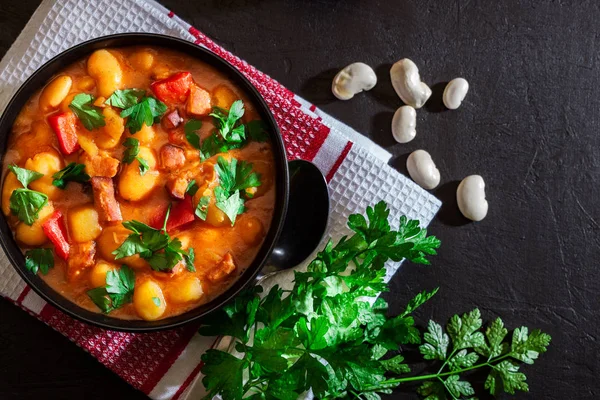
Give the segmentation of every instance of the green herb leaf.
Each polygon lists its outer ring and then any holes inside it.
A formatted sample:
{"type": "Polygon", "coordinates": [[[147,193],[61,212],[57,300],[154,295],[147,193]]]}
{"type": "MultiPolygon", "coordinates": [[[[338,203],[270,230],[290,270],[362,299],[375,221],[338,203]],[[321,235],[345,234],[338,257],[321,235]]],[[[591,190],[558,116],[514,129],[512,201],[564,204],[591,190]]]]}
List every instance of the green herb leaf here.
{"type": "Polygon", "coordinates": [[[136,158],[139,164],[139,169],[141,177],[142,176],[150,169],[149,165],[146,160],[138,156],[136,158]]]}
{"type": "Polygon", "coordinates": [[[22,188],[18,188],[12,192],[9,202],[9,206],[12,213],[21,221],[30,226],[38,219],[40,210],[48,203],[48,196],[42,193],[28,189],[22,188]]]}
{"type": "Polygon", "coordinates": [[[69,107],[81,121],[85,128],[90,131],[94,129],[102,127],[106,125],[104,116],[102,113],[102,109],[93,105],[94,98],[91,94],[80,93],[75,96],[69,106],[69,107]]]}
{"type": "Polygon", "coordinates": [[[186,265],[186,269],[190,272],[196,272],[195,266],[194,263],[195,259],[195,255],[194,248],[190,247],[188,251],[188,252],[183,254],[184,260],[186,265]]]}
{"type": "Polygon", "coordinates": [[[197,132],[202,126],[202,121],[193,119],[191,119],[184,125],[184,130],[187,141],[196,149],[201,150],[200,138],[197,132]]]}
{"type": "Polygon", "coordinates": [[[197,192],[199,188],[195,180],[191,180],[188,184],[186,188],[185,193],[188,194],[193,197],[197,192]]]}
{"type": "Polygon", "coordinates": [[[57,187],[64,190],[68,182],[74,182],[85,183],[89,181],[90,177],[85,171],[85,165],[72,162],[64,168],[53,175],[53,180],[52,184],[57,187]]]}
{"type": "Polygon", "coordinates": [[[146,93],[146,91],[141,89],[127,89],[123,90],[116,90],[104,103],[118,108],[124,109],[132,107],[136,105],[139,101],[146,93]]]}
{"type": "Polygon", "coordinates": [[[213,111],[210,115],[213,117],[221,135],[226,142],[230,142],[241,143],[245,138],[245,131],[243,125],[235,126],[237,122],[241,119],[245,112],[243,102],[240,100],[235,100],[228,111],[218,107],[214,107],[213,111]]]}
{"type": "Polygon", "coordinates": [[[152,300],[154,304],[158,307],[162,306],[161,305],[161,300],[157,297],[152,297],[152,300]]]}
{"type": "Polygon", "coordinates": [[[261,120],[254,120],[249,122],[245,125],[246,127],[246,132],[249,139],[259,142],[266,142],[269,138],[268,129],[266,124],[261,120]]]}
{"type": "Polygon", "coordinates": [[[208,393],[205,398],[209,399],[213,398],[216,394],[221,394],[224,399],[230,399],[241,400],[243,393],[242,389],[243,385],[243,371],[246,366],[246,362],[235,357],[228,353],[218,350],[210,349],[202,355],[202,360],[205,366],[203,370],[205,376],[202,381],[208,393]]]}
{"type": "Polygon", "coordinates": [[[35,171],[24,169],[26,168],[21,168],[13,164],[8,166],[8,169],[16,175],[18,181],[22,184],[24,188],[28,188],[28,185],[32,182],[44,176],[44,174],[35,171]]]}
{"type": "MultiPolygon", "coordinates": [[[[244,212],[245,208],[245,202],[240,195],[240,191],[250,187],[256,187],[260,185],[260,179],[258,174],[252,172],[252,165],[244,161],[239,162],[233,157],[229,163],[224,157],[219,157],[215,169],[219,177],[220,185],[214,189],[216,206],[226,214],[230,220],[233,226],[238,215],[244,212]]],[[[196,214],[201,218],[205,220],[205,215],[197,210],[196,214]]],[[[201,207],[206,207],[203,203],[201,207]]]]}
{"type": "MultiPolygon", "coordinates": [[[[116,250],[111,253],[115,255],[115,259],[119,259],[137,254],[149,263],[152,269],[159,271],[165,271],[170,272],[176,264],[185,259],[187,269],[193,268],[194,254],[192,247],[187,251],[183,250],[181,241],[177,238],[171,239],[164,228],[160,230],[155,229],[139,221],[132,220],[123,222],[123,226],[133,232],[127,238],[116,250]]],[[[168,212],[165,221],[165,225],[168,218],[168,212]]]]}
{"type": "Polygon", "coordinates": [[[145,96],[136,104],[123,110],[120,115],[123,118],[127,118],[126,126],[129,130],[131,134],[134,134],[142,129],[143,124],[150,127],[155,123],[159,122],[160,118],[167,110],[167,106],[163,103],[153,97],[145,96]]]}
{"type": "Polygon", "coordinates": [[[25,251],[25,268],[32,273],[36,275],[39,270],[45,275],[48,273],[49,269],[54,267],[54,259],[53,252],[51,248],[38,248],[25,251]]]}
{"type": "Polygon", "coordinates": [[[106,275],[106,286],[90,289],[87,293],[91,300],[99,307],[102,312],[107,313],[119,308],[128,303],[132,303],[135,284],[135,272],[129,267],[123,264],[118,271],[108,271],[106,275]]]}
{"type": "Polygon", "coordinates": [[[125,164],[129,164],[133,162],[139,154],[139,140],[132,137],[128,137],[123,143],[126,149],[123,155],[123,160],[122,160],[125,164]]]}

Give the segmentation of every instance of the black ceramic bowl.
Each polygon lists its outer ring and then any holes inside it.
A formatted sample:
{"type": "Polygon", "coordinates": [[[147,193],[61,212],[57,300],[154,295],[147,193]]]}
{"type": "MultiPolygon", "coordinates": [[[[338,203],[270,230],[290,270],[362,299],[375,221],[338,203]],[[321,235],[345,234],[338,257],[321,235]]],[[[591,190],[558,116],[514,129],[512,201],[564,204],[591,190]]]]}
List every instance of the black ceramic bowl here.
{"type": "Polygon", "coordinates": [[[277,125],[266,103],[254,86],[235,68],[226,61],[209,51],[190,42],[167,36],[143,33],[113,35],[97,38],[77,45],[56,56],[41,67],[23,84],[10,101],[0,120],[0,153],[3,159],[6,152],[8,140],[14,120],[31,95],[43,87],[53,75],[59,72],[65,67],[87,56],[97,49],[121,47],[136,45],[151,45],[180,51],[212,66],[228,76],[234,83],[246,93],[249,99],[256,107],[263,121],[268,125],[276,169],[276,197],[272,221],[263,244],[251,266],[245,270],[231,287],[212,301],[180,315],[156,321],[130,320],[123,320],[99,313],[92,312],[82,308],[56,292],[39,277],[26,270],[24,257],[16,242],[4,216],[0,217],[0,242],[15,269],[34,291],[48,302],[69,315],[85,322],[108,329],[139,332],[169,329],[196,320],[221,307],[248,285],[253,282],[255,277],[270,256],[281,232],[286,214],[289,194],[289,175],[284,144],[277,125]]]}

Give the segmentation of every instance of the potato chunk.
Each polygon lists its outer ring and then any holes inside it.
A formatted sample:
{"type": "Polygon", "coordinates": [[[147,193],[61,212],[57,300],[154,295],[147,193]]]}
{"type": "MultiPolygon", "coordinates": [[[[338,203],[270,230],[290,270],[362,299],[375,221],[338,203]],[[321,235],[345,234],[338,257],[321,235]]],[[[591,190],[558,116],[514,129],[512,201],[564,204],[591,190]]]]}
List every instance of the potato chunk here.
{"type": "Polygon", "coordinates": [[[119,61],[115,56],[105,49],[101,49],[94,52],[88,59],[87,66],[88,74],[96,80],[98,92],[98,95],[108,98],[115,90],[122,88],[122,84],[123,72],[119,61]]]}
{"type": "Polygon", "coordinates": [[[139,169],[139,163],[136,159],[130,164],[125,165],[120,174],[118,187],[120,196],[129,201],[138,201],[142,200],[148,196],[156,186],[158,178],[158,171],[156,171],[156,158],[152,150],[146,147],[140,147],[138,156],[144,159],[149,164],[149,170],[142,176],[139,169]]]}
{"type": "Polygon", "coordinates": [[[167,295],[170,301],[179,304],[186,303],[199,300],[204,294],[201,282],[197,277],[191,276],[192,277],[187,277],[171,283],[167,288],[167,295]]]}
{"type": "Polygon", "coordinates": [[[43,223],[51,216],[54,211],[52,204],[48,203],[39,212],[37,220],[30,226],[20,221],[15,230],[15,236],[17,241],[29,246],[39,246],[47,242],[47,238],[42,227],[43,223]]]}
{"type": "Polygon", "coordinates": [[[160,318],[164,314],[166,307],[166,303],[162,289],[154,280],[147,280],[135,288],[133,299],[134,307],[137,313],[142,319],[152,321],[160,318]]]}
{"type": "Polygon", "coordinates": [[[96,239],[102,233],[102,228],[99,222],[99,215],[95,208],[91,205],[84,205],[71,210],[68,215],[68,224],[70,236],[74,241],[82,243],[96,239]]]}
{"type": "Polygon", "coordinates": [[[108,271],[113,271],[117,268],[113,265],[105,262],[99,262],[91,269],[89,277],[91,286],[95,288],[97,287],[106,286],[106,275],[108,271]]]}
{"type": "Polygon", "coordinates": [[[234,101],[238,100],[238,96],[227,86],[223,85],[219,85],[213,90],[212,97],[213,105],[225,109],[229,109],[234,101]]]}
{"type": "Polygon", "coordinates": [[[134,53],[129,57],[129,61],[133,67],[137,70],[142,71],[149,71],[152,67],[154,63],[154,55],[150,51],[144,50],[142,51],[138,51],[134,53]]]}
{"type": "Polygon", "coordinates": [[[260,220],[252,216],[247,217],[243,218],[239,221],[239,231],[243,241],[249,245],[255,245],[259,243],[262,239],[263,231],[263,226],[260,220]]]}
{"type": "Polygon", "coordinates": [[[63,164],[62,157],[54,150],[44,152],[38,153],[33,157],[27,160],[25,164],[25,168],[31,170],[44,174],[44,176],[37,180],[30,183],[29,187],[33,190],[41,192],[47,195],[51,200],[55,200],[60,194],[60,189],[51,184],[53,180],[52,175],[63,168],[63,164]]]}
{"type": "Polygon", "coordinates": [[[73,82],[71,77],[67,75],[62,75],[53,79],[49,84],[45,86],[40,95],[39,100],[39,107],[43,112],[47,112],[58,107],[68,94],[71,88],[73,82]]]}

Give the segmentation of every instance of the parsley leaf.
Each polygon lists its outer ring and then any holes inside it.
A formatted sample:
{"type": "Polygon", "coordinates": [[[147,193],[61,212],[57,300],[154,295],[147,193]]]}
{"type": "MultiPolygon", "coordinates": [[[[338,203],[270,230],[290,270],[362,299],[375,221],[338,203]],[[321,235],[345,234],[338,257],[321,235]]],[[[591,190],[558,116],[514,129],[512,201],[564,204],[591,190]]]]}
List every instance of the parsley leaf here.
{"type": "Polygon", "coordinates": [[[100,108],[93,105],[94,98],[91,94],[80,93],[75,96],[69,106],[69,107],[81,121],[85,128],[90,131],[94,129],[102,127],[106,125],[104,116],[100,108]]]}
{"type": "Polygon", "coordinates": [[[160,298],[156,297],[152,297],[152,300],[154,304],[158,307],[160,307],[161,303],[161,302],[160,298]]]}
{"type": "Polygon", "coordinates": [[[8,169],[16,175],[17,179],[23,186],[23,187],[27,188],[30,183],[44,176],[45,175],[36,171],[28,170],[24,168],[21,168],[13,164],[8,166],[8,169]]]}
{"type": "Polygon", "coordinates": [[[165,104],[153,97],[148,96],[144,96],[138,103],[123,110],[120,115],[123,118],[127,118],[126,126],[129,130],[131,134],[134,134],[142,129],[143,124],[150,127],[154,124],[159,122],[161,116],[167,111],[167,107],[165,104]]]}
{"type": "Polygon", "coordinates": [[[269,137],[268,133],[267,126],[262,120],[254,120],[249,122],[245,125],[248,138],[258,142],[266,142],[269,137]]]}
{"type": "MultiPolygon", "coordinates": [[[[420,292],[409,302],[404,312],[396,317],[387,317],[387,304],[382,298],[371,302],[367,297],[387,288],[384,265],[387,261],[406,259],[424,265],[439,246],[439,241],[427,235],[417,222],[402,218],[398,229],[393,231],[388,221],[389,211],[383,202],[367,209],[367,217],[351,215],[349,224],[354,233],[335,244],[330,240],[303,272],[295,271],[293,288],[285,291],[274,285],[266,296],[261,296],[262,288],[256,287],[245,291],[220,310],[209,316],[200,330],[201,335],[225,335],[233,337],[236,356],[214,349],[203,357],[203,381],[209,391],[208,398],[219,395],[225,400],[239,400],[243,398],[293,399],[311,389],[316,398],[358,398],[376,400],[400,384],[422,381],[416,392],[428,400],[471,398],[476,394],[470,380],[472,371],[486,368],[490,371],[484,386],[494,395],[504,391],[511,393],[528,388],[518,362],[532,363],[548,346],[551,337],[537,330],[531,332],[525,327],[514,330],[511,341],[507,341],[507,331],[499,318],[482,333],[481,313],[477,310],[451,317],[446,329],[435,321],[430,321],[421,345],[421,334],[411,313],[431,298],[438,290],[420,292]],[[410,375],[411,369],[402,355],[408,345],[418,345],[425,359],[441,363],[435,369],[437,373],[410,375]],[[390,356],[389,352],[398,350],[402,353],[390,356]]],[[[241,185],[233,175],[221,181],[223,191],[241,185]]]]}
{"type": "Polygon", "coordinates": [[[246,139],[244,125],[238,125],[236,128],[236,124],[243,116],[245,111],[243,103],[241,100],[235,100],[228,111],[218,107],[213,107],[213,112],[208,115],[213,117],[221,135],[226,142],[235,142],[239,143],[246,139]]]}
{"type": "Polygon", "coordinates": [[[194,178],[188,184],[186,188],[185,193],[188,194],[193,197],[197,192],[199,188],[194,178]]]}
{"type": "MultiPolygon", "coordinates": [[[[149,263],[152,269],[159,271],[165,271],[170,272],[177,263],[184,260],[188,269],[194,268],[193,264],[194,260],[194,252],[192,247],[187,251],[183,250],[181,241],[177,238],[171,239],[164,228],[162,230],[158,230],[138,221],[133,220],[122,222],[123,226],[133,232],[127,238],[113,253],[116,259],[127,257],[137,254],[149,263]]],[[[165,224],[168,219],[169,213],[168,211],[165,220],[165,224]]]]}
{"type": "Polygon", "coordinates": [[[140,98],[146,94],[146,91],[141,89],[137,89],[116,90],[104,103],[118,108],[124,109],[129,108],[135,106],[139,102],[140,98]]]}
{"type": "Polygon", "coordinates": [[[142,177],[149,169],[149,165],[146,160],[139,156],[139,140],[129,137],[123,143],[126,149],[123,155],[123,161],[125,164],[129,164],[136,160],[138,161],[140,174],[142,177]]]}
{"type": "Polygon", "coordinates": [[[54,267],[54,261],[53,250],[50,248],[38,248],[25,251],[25,268],[32,273],[36,275],[38,271],[41,271],[44,275],[48,273],[49,269],[54,267]]]}
{"type": "Polygon", "coordinates": [[[52,184],[57,187],[64,190],[68,182],[75,182],[84,183],[90,181],[90,176],[85,173],[85,165],[72,162],[64,168],[53,175],[53,180],[52,184]]]}
{"type": "MultiPolygon", "coordinates": [[[[239,162],[233,157],[229,163],[224,157],[219,157],[215,169],[219,177],[220,185],[214,189],[216,206],[226,214],[230,220],[233,226],[238,215],[244,212],[245,208],[245,200],[240,196],[240,191],[252,187],[260,186],[260,176],[252,171],[252,164],[243,161],[239,162]]],[[[197,209],[197,214],[202,220],[202,213],[197,209]]],[[[198,207],[202,206],[200,202],[198,207]]]]}
{"type": "Polygon", "coordinates": [[[208,207],[211,199],[209,195],[201,197],[199,201],[195,211],[195,215],[199,217],[202,220],[206,220],[208,207]]]}
{"type": "Polygon", "coordinates": [[[12,192],[9,201],[9,206],[12,213],[21,221],[30,226],[39,218],[39,212],[48,202],[48,196],[43,193],[24,188],[18,188],[12,192]]]}
{"type": "Polygon", "coordinates": [[[195,148],[199,150],[201,149],[200,138],[197,132],[202,126],[202,121],[193,119],[191,119],[185,124],[184,129],[185,135],[188,142],[195,148]]]}
{"type": "Polygon", "coordinates": [[[132,303],[135,284],[135,272],[129,267],[124,265],[117,271],[108,271],[106,275],[106,286],[90,289],[87,293],[90,298],[104,313],[108,313],[128,303],[132,303]]]}

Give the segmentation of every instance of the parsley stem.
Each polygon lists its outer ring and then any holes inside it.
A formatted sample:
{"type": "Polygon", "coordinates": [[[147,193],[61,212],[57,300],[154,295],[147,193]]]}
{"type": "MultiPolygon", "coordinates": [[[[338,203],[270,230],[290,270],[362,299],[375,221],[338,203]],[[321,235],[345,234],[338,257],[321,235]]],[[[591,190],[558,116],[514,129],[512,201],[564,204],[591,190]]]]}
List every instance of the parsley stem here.
{"type": "Polygon", "coordinates": [[[379,382],[379,386],[371,386],[367,387],[366,391],[371,391],[384,388],[380,385],[400,384],[401,383],[425,380],[442,378],[443,377],[460,374],[469,371],[481,368],[486,366],[491,368],[495,367],[492,364],[502,360],[511,356],[511,352],[502,356],[498,357],[488,362],[481,363],[473,366],[453,371],[448,372],[424,375],[420,375],[408,377],[400,378],[389,379],[384,381],[379,382]]]}

